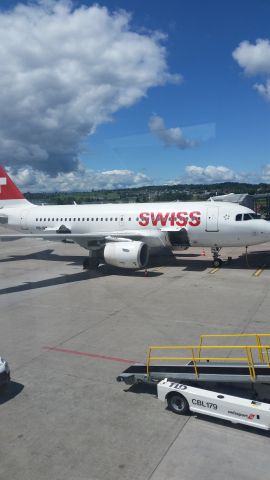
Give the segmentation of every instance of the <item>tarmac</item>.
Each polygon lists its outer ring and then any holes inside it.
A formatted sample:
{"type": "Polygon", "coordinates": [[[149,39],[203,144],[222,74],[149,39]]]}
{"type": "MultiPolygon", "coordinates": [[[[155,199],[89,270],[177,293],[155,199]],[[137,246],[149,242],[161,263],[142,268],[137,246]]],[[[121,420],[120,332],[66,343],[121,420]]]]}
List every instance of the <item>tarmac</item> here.
{"type": "Polygon", "coordinates": [[[246,260],[243,248],[222,249],[222,258],[231,256],[232,260],[219,269],[212,269],[210,250],[191,249],[180,253],[174,258],[164,257],[156,259],[146,271],[123,271],[103,265],[97,271],[86,272],[81,269],[85,252],[77,245],[23,239],[0,243],[0,354],[10,362],[12,382],[8,393],[0,395],[0,479],[20,480],[177,480],[214,480],[266,478],[269,467],[269,433],[201,416],[178,416],[167,410],[166,405],[158,400],[151,388],[135,387],[116,382],[116,377],[133,362],[145,362],[148,345],[196,344],[201,333],[269,333],[270,287],[270,244],[252,247],[246,260]]]}

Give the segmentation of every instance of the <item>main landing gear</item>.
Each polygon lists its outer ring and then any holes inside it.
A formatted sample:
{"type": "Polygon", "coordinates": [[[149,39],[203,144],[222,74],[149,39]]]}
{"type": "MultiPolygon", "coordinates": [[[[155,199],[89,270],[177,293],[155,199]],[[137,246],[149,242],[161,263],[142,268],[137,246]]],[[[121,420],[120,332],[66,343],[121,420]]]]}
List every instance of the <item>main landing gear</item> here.
{"type": "Polygon", "coordinates": [[[83,263],[83,268],[84,270],[97,269],[99,265],[101,262],[101,260],[99,256],[95,255],[95,252],[90,252],[89,255],[89,257],[84,258],[83,263]]]}
{"type": "Polygon", "coordinates": [[[213,257],[213,264],[212,262],[213,267],[217,268],[221,267],[223,262],[222,261],[219,257],[220,254],[219,253],[221,249],[221,247],[212,247],[211,250],[213,257]]]}

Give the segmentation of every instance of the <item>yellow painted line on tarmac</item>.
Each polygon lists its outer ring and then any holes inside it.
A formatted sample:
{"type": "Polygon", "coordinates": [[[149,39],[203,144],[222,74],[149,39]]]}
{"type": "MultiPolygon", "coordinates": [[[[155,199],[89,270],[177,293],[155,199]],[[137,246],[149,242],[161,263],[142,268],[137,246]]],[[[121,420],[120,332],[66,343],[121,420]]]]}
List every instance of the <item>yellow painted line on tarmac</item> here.
{"type": "Polygon", "coordinates": [[[261,267],[257,268],[257,269],[253,274],[253,276],[257,277],[261,275],[261,274],[264,270],[266,266],[266,264],[265,264],[261,267]]]}
{"type": "Polygon", "coordinates": [[[209,273],[212,274],[213,274],[220,270],[220,269],[218,266],[217,268],[213,268],[212,271],[211,269],[209,273]]]}

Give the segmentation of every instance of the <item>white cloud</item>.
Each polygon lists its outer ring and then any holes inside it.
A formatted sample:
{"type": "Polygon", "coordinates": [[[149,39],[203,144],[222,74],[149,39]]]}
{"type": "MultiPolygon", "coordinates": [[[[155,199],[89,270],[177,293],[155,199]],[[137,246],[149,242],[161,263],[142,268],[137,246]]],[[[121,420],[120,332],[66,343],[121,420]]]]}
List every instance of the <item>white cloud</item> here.
{"type": "Polygon", "coordinates": [[[245,73],[249,75],[266,74],[270,74],[270,41],[267,39],[257,39],[255,45],[251,44],[250,42],[246,41],[241,42],[237,48],[233,52],[233,57],[244,70],[245,73]]]}
{"type": "Polygon", "coordinates": [[[178,127],[174,128],[170,128],[166,129],[164,121],[160,116],[155,115],[150,118],[149,123],[149,127],[151,132],[161,140],[164,145],[169,146],[174,146],[180,149],[186,149],[194,147],[198,143],[194,140],[186,138],[181,128],[178,127]]]}
{"type": "Polygon", "coordinates": [[[261,96],[262,95],[267,101],[270,101],[270,79],[268,79],[265,84],[260,84],[256,83],[254,86],[254,90],[255,88],[261,96]]]}
{"type": "Polygon", "coordinates": [[[205,167],[201,167],[193,165],[190,165],[185,168],[186,177],[183,180],[184,183],[214,183],[230,181],[237,181],[237,176],[235,172],[224,166],[217,166],[209,165],[205,167]]]}
{"type": "Polygon", "coordinates": [[[266,100],[270,101],[270,41],[267,39],[257,39],[255,44],[251,44],[250,42],[246,41],[241,42],[237,48],[233,52],[233,57],[244,71],[244,73],[250,76],[262,75],[262,76],[266,77],[265,83],[256,83],[254,87],[266,100]]]}
{"type": "Polygon", "coordinates": [[[22,191],[39,192],[52,192],[85,191],[105,189],[111,189],[137,187],[152,184],[152,179],[143,173],[129,170],[94,171],[86,168],[80,162],[76,171],[66,173],[60,172],[53,178],[47,173],[36,170],[31,167],[23,167],[15,171],[11,168],[7,168],[9,175],[22,191]]]}
{"type": "Polygon", "coordinates": [[[261,180],[260,180],[261,182],[270,183],[270,164],[265,164],[267,165],[264,165],[262,169],[261,180]]]}
{"type": "Polygon", "coordinates": [[[96,5],[76,8],[72,2],[62,0],[56,1],[44,0],[37,3],[19,4],[13,9],[0,12],[0,63],[1,67],[0,86],[0,162],[19,167],[25,165],[50,173],[67,172],[78,168],[78,156],[84,140],[96,130],[97,126],[112,119],[112,115],[120,109],[133,105],[145,96],[149,88],[171,82],[179,82],[182,77],[168,73],[165,48],[162,44],[164,37],[156,33],[139,33],[132,30],[128,13],[122,10],[111,14],[107,8],[96,5]]]}

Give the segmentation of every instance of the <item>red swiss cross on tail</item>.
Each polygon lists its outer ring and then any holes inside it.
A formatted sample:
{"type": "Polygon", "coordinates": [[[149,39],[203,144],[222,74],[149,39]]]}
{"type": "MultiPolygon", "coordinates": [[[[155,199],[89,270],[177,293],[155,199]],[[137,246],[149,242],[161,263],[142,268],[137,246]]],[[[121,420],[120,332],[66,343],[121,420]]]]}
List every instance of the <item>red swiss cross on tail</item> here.
{"type": "Polygon", "coordinates": [[[0,206],[14,206],[19,203],[28,203],[23,195],[11,179],[7,173],[1,165],[0,168],[0,206]]]}

